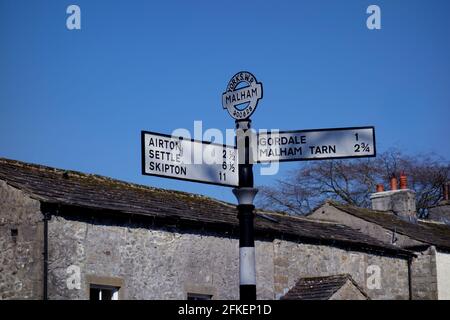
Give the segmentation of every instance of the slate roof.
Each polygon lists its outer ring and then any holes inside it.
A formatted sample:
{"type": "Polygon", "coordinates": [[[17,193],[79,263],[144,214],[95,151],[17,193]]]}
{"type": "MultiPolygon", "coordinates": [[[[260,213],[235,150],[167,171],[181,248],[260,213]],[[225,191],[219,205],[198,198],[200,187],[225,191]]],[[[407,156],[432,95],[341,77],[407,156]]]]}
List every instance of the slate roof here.
{"type": "MultiPolygon", "coordinates": [[[[0,158],[0,180],[27,193],[29,196],[46,204],[54,204],[65,207],[71,206],[91,209],[100,214],[106,211],[116,213],[129,214],[133,216],[143,216],[161,220],[166,218],[174,222],[178,225],[185,223],[189,225],[198,224],[209,226],[220,226],[237,230],[238,224],[237,214],[235,205],[198,195],[183,192],[160,189],[125,182],[97,175],[59,169],[12,160],[0,158]]],[[[255,235],[268,235],[282,237],[291,237],[328,244],[349,246],[357,250],[373,250],[403,256],[412,256],[412,252],[376,240],[346,226],[333,223],[312,221],[306,218],[298,218],[275,213],[258,210],[255,221],[255,235]]]]}
{"type": "Polygon", "coordinates": [[[332,201],[328,201],[329,204],[338,209],[347,213],[365,220],[379,225],[386,229],[405,235],[424,243],[433,245],[450,251],[450,226],[441,223],[429,222],[423,220],[419,220],[415,223],[404,220],[398,217],[391,212],[386,212],[367,209],[342,204],[332,201]]]}
{"type": "Polygon", "coordinates": [[[302,278],[280,299],[285,300],[328,300],[341,288],[349,281],[369,300],[368,296],[348,274],[341,275],[337,275],[318,277],[302,278]]]}

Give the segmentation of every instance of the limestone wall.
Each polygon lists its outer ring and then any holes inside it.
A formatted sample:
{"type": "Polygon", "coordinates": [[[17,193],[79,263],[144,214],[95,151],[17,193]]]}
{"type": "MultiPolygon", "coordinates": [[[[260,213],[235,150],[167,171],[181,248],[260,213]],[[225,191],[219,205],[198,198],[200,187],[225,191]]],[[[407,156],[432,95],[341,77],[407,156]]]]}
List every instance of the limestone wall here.
{"type": "Polygon", "coordinates": [[[412,299],[416,300],[422,300],[437,299],[437,288],[436,265],[436,251],[434,247],[431,247],[426,250],[421,252],[420,251],[416,252],[417,256],[416,258],[413,258],[411,265],[411,279],[412,295],[412,299]]]}
{"type": "MultiPolygon", "coordinates": [[[[185,299],[188,292],[210,294],[216,299],[238,299],[239,284],[238,271],[238,242],[237,238],[210,233],[183,232],[173,229],[159,229],[136,225],[121,226],[97,221],[88,222],[66,219],[62,217],[54,216],[49,224],[50,240],[50,299],[88,299],[88,280],[94,277],[109,277],[123,282],[122,296],[127,299],[185,299]],[[80,285],[79,289],[68,288],[67,282],[73,280],[74,271],[79,269],[80,285]]],[[[281,240],[269,241],[256,241],[257,277],[257,290],[259,299],[277,299],[287,291],[301,277],[349,273],[367,293],[372,299],[408,299],[408,285],[407,260],[387,257],[361,252],[349,251],[334,247],[299,243],[281,240]],[[380,287],[369,289],[366,284],[371,274],[367,268],[372,265],[380,266],[380,287]]]]}
{"type": "Polygon", "coordinates": [[[294,285],[299,277],[325,276],[339,274],[349,274],[368,295],[372,299],[409,299],[408,274],[408,267],[407,260],[365,253],[355,252],[328,246],[320,246],[308,244],[296,243],[288,241],[276,240],[274,244],[274,286],[276,299],[281,297],[294,285]]]}
{"type": "Polygon", "coordinates": [[[0,180],[0,299],[42,299],[43,291],[42,285],[43,273],[43,225],[42,220],[43,216],[40,213],[40,205],[38,201],[32,199],[19,190],[7,185],[4,181],[0,180]]]}
{"type": "Polygon", "coordinates": [[[442,252],[436,251],[436,263],[438,295],[438,300],[450,300],[450,253],[446,252],[442,252]]]}

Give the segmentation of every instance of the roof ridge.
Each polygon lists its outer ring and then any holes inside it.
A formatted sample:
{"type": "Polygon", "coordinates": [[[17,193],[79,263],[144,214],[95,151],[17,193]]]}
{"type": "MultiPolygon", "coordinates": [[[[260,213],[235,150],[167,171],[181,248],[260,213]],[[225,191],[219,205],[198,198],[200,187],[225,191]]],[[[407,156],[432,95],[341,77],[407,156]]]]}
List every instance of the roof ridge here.
{"type": "MultiPolygon", "coordinates": [[[[313,220],[305,216],[296,215],[292,215],[288,213],[284,213],[276,211],[270,211],[256,208],[256,213],[270,215],[275,216],[279,216],[284,218],[288,217],[289,218],[295,219],[311,223],[314,223],[327,225],[342,226],[348,228],[350,228],[341,223],[337,222],[322,220],[313,220]]],[[[352,230],[357,231],[357,230],[352,229],[352,230]]]]}
{"type": "Polygon", "coordinates": [[[392,215],[397,218],[401,220],[398,216],[395,215],[393,211],[385,211],[377,210],[369,208],[359,207],[354,205],[341,203],[337,201],[329,199],[328,199],[321,205],[329,204],[335,207],[337,206],[340,207],[350,207],[355,209],[362,210],[379,214],[379,213],[385,215],[392,215]]]}
{"type": "Polygon", "coordinates": [[[432,220],[422,219],[417,219],[418,222],[424,224],[435,224],[440,226],[444,226],[450,228],[450,226],[447,224],[441,221],[432,220]]]}
{"type": "Polygon", "coordinates": [[[75,170],[58,168],[39,164],[32,163],[11,159],[0,157],[0,164],[4,163],[5,164],[36,170],[44,172],[61,173],[61,175],[68,174],[70,178],[71,175],[78,178],[85,179],[89,178],[104,182],[113,182],[117,184],[131,188],[167,193],[175,193],[179,195],[194,198],[200,198],[204,200],[207,200],[220,203],[224,205],[234,207],[235,205],[224,201],[203,195],[186,192],[177,190],[160,188],[151,186],[148,186],[136,183],[129,182],[115,178],[93,173],[86,173],[79,171],[75,170]]]}
{"type": "Polygon", "coordinates": [[[351,277],[350,274],[346,273],[344,273],[340,274],[326,275],[319,276],[303,277],[298,280],[306,280],[319,279],[336,278],[346,278],[351,277]]]}

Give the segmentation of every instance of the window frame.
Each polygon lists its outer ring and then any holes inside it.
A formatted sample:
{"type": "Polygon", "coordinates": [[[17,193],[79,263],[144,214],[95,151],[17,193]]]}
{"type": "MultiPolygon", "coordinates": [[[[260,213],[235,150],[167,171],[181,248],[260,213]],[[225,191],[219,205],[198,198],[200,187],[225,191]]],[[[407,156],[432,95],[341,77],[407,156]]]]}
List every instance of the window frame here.
{"type": "Polygon", "coordinates": [[[204,297],[209,296],[209,300],[213,300],[217,299],[216,292],[217,294],[215,287],[208,285],[203,285],[195,284],[191,282],[189,282],[184,284],[184,298],[187,300],[191,295],[194,296],[202,296],[204,297]]]}
{"type": "Polygon", "coordinates": [[[102,289],[106,290],[117,289],[113,293],[111,300],[126,300],[124,286],[124,282],[122,278],[87,275],[86,278],[86,286],[87,296],[88,300],[91,300],[90,293],[90,288],[102,289]]]}
{"type": "Polygon", "coordinates": [[[187,300],[193,301],[197,300],[206,301],[211,300],[213,299],[213,295],[211,294],[200,293],[192,292],[187,292],[187,300]]]}
{"type": "Polygon", "coordinates": [[[92,289],[96,289],[99,290],[99,299],[97,300],[103,300],[104,302],[104,299],[102,299],[102,291],[107,291],[105,290],[111,291],[111,299],[108,300],[119,300],[119,296],[118,294],[120,290],[120,287],[112,286],[100,285],[91,283],[89,287],[89,298],[91,301],[91,291],[92,289]]]}

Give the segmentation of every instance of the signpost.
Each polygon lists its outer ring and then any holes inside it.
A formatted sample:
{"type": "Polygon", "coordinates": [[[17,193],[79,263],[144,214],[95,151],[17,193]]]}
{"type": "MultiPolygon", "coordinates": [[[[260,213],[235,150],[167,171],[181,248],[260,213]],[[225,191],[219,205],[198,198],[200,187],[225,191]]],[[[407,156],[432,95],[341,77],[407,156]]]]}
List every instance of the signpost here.
{"type": "Polygon", "coordinates": [[[237,207],[239,223],[239,248],[240,300],[256,300],[256,278],[254,236],[254,199],[258,191],[254,186],[253,171],[253,163],[353,158],[376,157],[375,135],[374,127],[360,127],[272,132],[265,132],[254,135],[250,130],[251,121],[250,117],[255,111],[259,101],[263,96],[263,87],[250,72],[242,71],[234,75],[229,82],[222,96],[222,105],[236,122],[236,138],[237,146],[233,147],[167,135],[143,131],[141,135],[142,151],[142,174],[233,187],[233,191],[238,201],[237,207]],[[252,141],[256,136],[256,142],[252,141]]]}
{"type": "Polygon", "coordinates": [[[234,75],[228,83],[226,91],[222,96],[222,100],[223,108],[227,110],[236,123],[236,139],[239,152],[239,187],[232,190],[238,201],[237,209],[238,213],[240,235],[239,242],[240,300],[256,300],[256,276],[255,259],[254,236],[254,206],[253,202],[258,190],[254,187],[253,170],[253,166],[250,155],[250,136],[246,136],[250,129],[251,120],[249,118],[256,109],[258,103],[262,96],[262,84],[257,82],[256,77],[249,72],[243,71],[234,75]]]}
{"type": "Polygon", "coordinates": [[[376,157],[375,136],[375,132],[374,127],[354,127],[352,128],[341,128],[310,130],[289,131],[265,133],[259,133],[257,136],[257,147],[256,162],[260,163],[265,162],[275,162],[328,159],[367,157],[376,157]]]}
{"type": "Polygon", "coordinates": [[[238,180],[237,149],[229,146],[200,141],[156,133],[142,131],[141,135],[142,153],[142,174],[212,184],[233,187],[237,187],[239,184],[238,180]]]}

